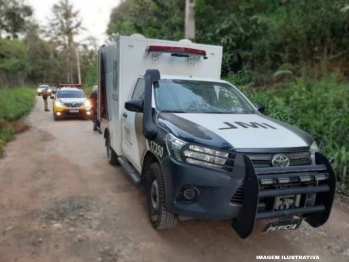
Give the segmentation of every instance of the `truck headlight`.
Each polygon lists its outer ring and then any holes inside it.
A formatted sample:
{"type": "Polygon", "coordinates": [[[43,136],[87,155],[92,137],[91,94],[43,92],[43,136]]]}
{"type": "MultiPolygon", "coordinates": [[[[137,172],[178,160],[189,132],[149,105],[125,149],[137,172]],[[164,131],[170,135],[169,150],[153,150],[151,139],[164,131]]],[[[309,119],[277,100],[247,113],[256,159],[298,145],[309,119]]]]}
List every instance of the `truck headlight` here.
{"type": "Polygon", "coordinates": [[[181,140],[170,134],[168,134],[166,138],[166,142],[168,151],[171,156],[175,157],[178,161],[183,161],[181,155],[183,151],[183,156],[185,161],[190,164],[205,166],[222,168],[225,164],[228,159],[229,153],[200,146],[195,145],[191,145],[187,146],[187,142],[181,140]],[[184,145],[186,147],[183,149],[184,145]]]}
{"type": "Polygon", "coordinates": [[[181,156],[181,150],[184,145],[186,145],[186,142],[181,140],[177,138],[171,134],[167,134],[166,139],[166,143],[167,149],[170,155],[176,158],[177,160],[182,161],[181,156]]]}
{"type": "Polygon", "coordinates": [[[225,164],[228,159],[229,154],[230,153],[221,151],[194,145],[190,145],[188,149],[186,149],[183,153],[186,158],[186,162],[193,164],[205,166],[216,167],[222,168],[225,164]]]}
{"type": "Polygon", "coordinates": [[[55,100],[55,106],[58,107],[63,107],[64,106],[62,102],[57,100],[56,102],[55,100]]]}
{"type": "Polygon", "coordinates": [[[315,162],[315,153],[320,151],[318,147],[316,142],[314,141],[311,146],[310,149],[311,157],[311,161],[313,165],[317,164],[315,162]]]}

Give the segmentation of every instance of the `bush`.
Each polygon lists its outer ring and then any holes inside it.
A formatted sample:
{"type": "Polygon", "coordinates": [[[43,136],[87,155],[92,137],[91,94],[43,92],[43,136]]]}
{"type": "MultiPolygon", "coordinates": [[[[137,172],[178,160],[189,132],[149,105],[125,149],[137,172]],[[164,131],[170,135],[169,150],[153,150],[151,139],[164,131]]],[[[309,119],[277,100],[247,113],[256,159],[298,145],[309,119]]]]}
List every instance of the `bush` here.
{"type": "Polygon", "coordinates": [[[235,85],[239,86],[246,85],[251,83],[253,79],[253,76],[252,71],[246,68],[244,68],[240,71],[236,72],[231,72],[228,76],[228,80],[235,85]]]}
{"type": "Polygon", "coordinates": [[[283,104],[287,110],[296,118],[296,125],[313,135],[322,150],[330,159],[335,169],[339,179],[343,183],[347,183],[346,176],[348,172],[349,156],[349,84],[339,82],[337,78],[331,76],[321,80],[315,80],[299,79],[286,90],[283,95],[283,104]]]}
{"type": "Polygon", "coordinates": [[[266,106],[266,114],[274,118],[298,127],[312,135],[322,151],[330,160],[337,175],[339,181],[343,184],[349,184],[348,174],[349,158],[349,84],[343,83],[335,76],[330,76],[320,80],[300,78],[282,88],[267,90],[245,87],[239,89],[246,94],[252,102],[261,104],[266,106]]]}
{"type": "Polygon", "coordinates": [[[83,88],[86,94],[88,95],[93,92],[92,91],[93,86],[97,85],[98,79],[98,74],[97,63],[94,63],[89,66],[84,84],[83,88]]]}
{"type": "Polygon", "coordinates": [[[24,115],[31,109],[34,104],[34,97],[36,93],[34,89],[24,88],[16,88],[14,89],[0,89],[0,124],[6,121],[11,122],[17,120],[24,115]]]}
{"type": "Polygon", "coordinates": [[[0,89],[0,157],[2,154],[2,150],[5,145],[13,136],[16,132],[24,129],[20,125],[16,125],[15,121],[18,120],[28,112],[29,112],[34,104],[34,96],[36,95],[36,91],[34,89],[24,88],[18,88],[14,89],[0,89]]]}

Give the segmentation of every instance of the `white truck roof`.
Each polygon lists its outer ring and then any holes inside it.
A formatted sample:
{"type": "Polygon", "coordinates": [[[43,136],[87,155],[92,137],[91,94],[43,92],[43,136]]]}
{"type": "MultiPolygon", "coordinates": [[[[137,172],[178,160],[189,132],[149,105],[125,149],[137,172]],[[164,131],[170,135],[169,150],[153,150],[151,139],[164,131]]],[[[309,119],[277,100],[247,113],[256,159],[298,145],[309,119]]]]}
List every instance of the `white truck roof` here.
{"type": "Polygon", "coordinates": [[[110,96],[118,97],[119,107],[119,111],[123,110],[124,103],[133,89],[140,75],[144,75],[147,69],[158,69],[161,75],[185,76],[190,77],[211,79],[217,81],[220,79],[223,53],[223,48],[219,46],[201,44],[193,43],[188,40],[172,41],[146,38],[138,36],[134,37],[130,36],[118,36],[113,44],[101,48],[99,52],[100,56],[100,66],[103,67],[107,89],[112,89],[110,96]],[[189,55],[184,58],[183,55],[189,55]],[[183,52],[177,50],[184,50],[183,52]]]}
{"type": "Polygon", "coordinates": [[[206,81],[213,82],[226,83],[226,81],[221,79],[214,78],[200,77],[193,77],[186,75],[174,75],[162,74],[161,77],[161,79],[170,79],[187,80],[193,80],[206,81]]]}
{"type": "Polygon", "coordinates": [[[223,50],[221,46],[208,45],[193,43],[189,40],[173,41],[146,38],[138,35],[136,36],[118,36],[112,44],[102,47],[99,51],[99,86],[106,89],[106,93],[110,124],[115,127],[112,132],[116,142],[113,146],[117,153],[121,152],[120,143],[121,139],[121,120],[125,102],[128,99],[134,88],[140,75],[144,75],[148,69],[158,69],[162,78],[181,79],[206,79],[206,81],[220,81],[223,50]]]}

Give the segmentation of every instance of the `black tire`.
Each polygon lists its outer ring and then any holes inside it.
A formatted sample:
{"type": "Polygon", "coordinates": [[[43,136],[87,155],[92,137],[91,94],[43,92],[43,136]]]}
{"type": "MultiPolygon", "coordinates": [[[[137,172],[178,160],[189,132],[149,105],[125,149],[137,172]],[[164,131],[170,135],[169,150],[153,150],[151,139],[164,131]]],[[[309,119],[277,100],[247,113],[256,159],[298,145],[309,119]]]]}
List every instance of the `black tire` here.
{"type": "Polygon", "coordinates": [[[167,209],[165,205],[165,189],[163,177],[160,165],[157,163],[152,163],[146,173],[146,190],[148,209],[148,214],[150,222],[154,228],[158,230],[171,229],[176,226],[178,221],[178,217],[167,209]]]}
{"type": "Polygon", "coordinates": [[[108,160],[109,164],[114,165],[119,165],[119,163],[117,159],[118,156],[117,155],[113,149],[112,149],[110,144],[110,140],[109,133],[106,138],[106,148],[108,160]]]}

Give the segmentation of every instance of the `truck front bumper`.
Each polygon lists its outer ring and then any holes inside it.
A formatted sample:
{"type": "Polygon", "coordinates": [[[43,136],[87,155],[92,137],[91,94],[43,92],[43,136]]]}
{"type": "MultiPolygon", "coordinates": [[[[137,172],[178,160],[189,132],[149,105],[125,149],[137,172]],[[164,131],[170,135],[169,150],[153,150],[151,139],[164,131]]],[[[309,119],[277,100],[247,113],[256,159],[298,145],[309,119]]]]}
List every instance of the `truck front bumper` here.
{"type": "Polygon", "coordinates": [[[235,177],[231,174],[226,172],[192,165],[177,161],[168,156],[161,164],[164,177],[166,197],[166,205],[169,210],[176,214],[183,216],[204,219],[230,219],[238,216],[242,206],[232,204],[231,199],[234,194],[243,184],[243,177],[235,177]],[[193,189],[198,195],[193,199],[187,199],[183,196],[185,189],[193,189]]]}
{"type": "Polygon", "coordinates": [[[92,115],[92,111],[84,108],[56,108],[58,109],[54,109],[54,114],[59,118],[82,118],[91,117],[92,115]]]}
{"type": "Polygon", "coordinates": [[[313,227],[318,227],[324,224],[328,219],[331,211],[334,198],[336,183],[336,178],[329,162],[321,153],[315,153],[316,165],[293,166],[289,167],[254,168],[250,159],[242,153],[233,153],[234,163],[233,172],[228,172],[195,166],[177,161],[170,157],[166,158],[161,164],[165,182],[166,202],[167,208],[178,215],[204,219],[232,219],[232,225],[241,238],[246,238],[251,234],[256,220],[281,218],[297,216],[305,220],[313,227]],[[290,195],[299,196],[300,203],[293,207],[282,209],[275,209],[276,198],[290,195]],[[310,178],[314,182],[312,185],[300,183],[299,181],[310,178]],[[261,184],[268,180],[273,182],[276,186],[265,187],[261,184]],[[235,204],[233,200],[237,192],[241,199],[241,204],[235,204]],[[269,208],[259,209],[263,201],[270,203],[269,208]],[[313,201],[310,205],[307,201],[309,195],[315,196],[313,201]],[[288,179],[291,184],[284,183],[280,186],[282,179],[288,179]],[[239,191],[243,186],[243,191],[239,191]]]}

